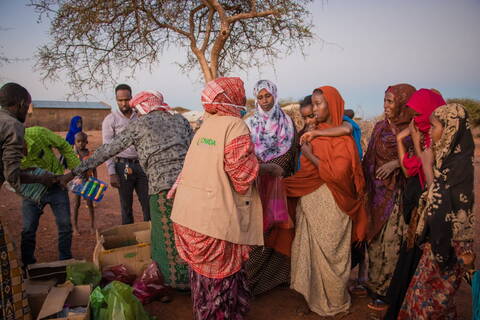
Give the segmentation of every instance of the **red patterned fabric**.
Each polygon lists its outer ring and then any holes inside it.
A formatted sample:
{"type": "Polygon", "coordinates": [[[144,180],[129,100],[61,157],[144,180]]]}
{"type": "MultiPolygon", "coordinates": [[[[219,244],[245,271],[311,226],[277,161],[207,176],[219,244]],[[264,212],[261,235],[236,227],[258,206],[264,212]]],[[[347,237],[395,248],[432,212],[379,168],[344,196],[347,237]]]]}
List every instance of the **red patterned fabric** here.
{"type": "Polygon", "coordinates": [[[254,152],[254,148],[249,135],[244,135],[236,138],[231,141],[230,144],[225,147],[224,163],[224,167],[233,185],[236,192],[243,194],[247,191],[257,176],[259,169],[259,164],[254,152]]]}
{"type": "Polygon", "coordinates": [[[204,108],[207,113],[240,117],[240,110],[239,108],[244,106],[246,101],[245,96],[245,91],[243,81],[237,77],[226,77],[222,78],[218,78],[207,83],[202,93],[201,100],[204,108]]]}
{"type": "Polygon", "coordinates": [[[181,258],[187,262],[194,271],[206,277],[216,279],[224,278],[234,274],[240,270],[244,262],[249,258],[250,246],[237,244],[207,236],[175,223],[174,222],[175,239],[176,247],[181,258]]]}
{"type": "Polygon", "coordinates": [[[136,109],[140,114],[144,115],[156,110],[169,111],[172,109],[164,101],[163,95],[157,91],[142,91],[133,97],[130,102],[130,106],[136,109]]]}
{"type": "MultiPolygon", "coordinates": [[[[452,268],[442,272],[433,254],[430,243],[424,245],[422,256],[415,272],[415,274],[411,281],[397,320],[419,319],[417,320],[442,319],[457,319],[454,297],[460,285],[463,273],[465,272],[464,267],[461,263],[457,262],[452,268]]],[[[454,241],[453,246],[457,256],[461,254],[466,250],[472,250],[472,242],[458,242],[454,241]]]]}
{"type": "MultiPolygon", "coordinates": [[[[250,246],[237,244],[204,235],[177,224],[174,224],[176,246],[180,256],[186,261],[195,272],[208,278],[219,279],[228,277],[240,271],[244,262],[249,258],[250,246]]],[[[249,135],[242,135],[232,140],[224,149],[224,168],[229,177],[236,192],[245,193],[249,188],[258,174],[259,164],[254,152],[254,148],[249,135]]],[[[245,93],[242,80],[238,78],[220,78],[208,83],[202,93],[202,102],[207,113],[223,116],[231,116],[240,117],[239,107],[245,105],[245,93]]]]}
{"type": "MultiPolygon", "coordinates": [[[[210,237],[194,231],[180,225],[174,224],[176,246],[180,256],[198,273],[209,278],[213,278],[218,279],[227,277],[239,271],[245,261],[249,258],[250,246],[246,245],[241,245],[210,237]]],[[[253,145],[248,134],[233,139],[225,148],[224,165],[236,192],[241,193],[245,193],[254,181],[258,173],[259,168],[259,164],[253,151],[253,145]]]]}

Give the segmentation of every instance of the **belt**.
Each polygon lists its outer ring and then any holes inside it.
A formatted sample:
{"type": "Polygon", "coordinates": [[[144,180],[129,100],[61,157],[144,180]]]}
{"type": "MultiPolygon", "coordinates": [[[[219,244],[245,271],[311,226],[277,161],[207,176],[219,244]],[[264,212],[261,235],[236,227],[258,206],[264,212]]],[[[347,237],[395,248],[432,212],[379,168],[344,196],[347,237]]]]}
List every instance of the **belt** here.
{"type": "Polygon", "coordinates": [[[115,157],[115,162],[124,163],[139,163],[139,162],[138,158],[127,158],[115,157]]]}

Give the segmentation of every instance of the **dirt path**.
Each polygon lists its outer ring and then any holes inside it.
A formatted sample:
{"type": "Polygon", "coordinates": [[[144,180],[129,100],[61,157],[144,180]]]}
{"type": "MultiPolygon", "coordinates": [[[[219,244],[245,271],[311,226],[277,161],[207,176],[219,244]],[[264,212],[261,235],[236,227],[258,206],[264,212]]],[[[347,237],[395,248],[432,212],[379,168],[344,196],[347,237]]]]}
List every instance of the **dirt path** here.
{"type": "MultiPolygon", "coordinates": [[[[304,318],[313,320],[322,318],[314,314],[301,317],[297,316],[295,312],[302,300],[301,296],[292,290],[279,288],[257,298],[251,303],[251,311],[248,318],[253,320],[268,319],[282,320],[304,318]]],[[[41,219],[37,235],[37,244],[36,257],[39,262],[43,262],[57,260],[57,234],[56,227],[52,212],[47,208],[41,219]]],[[[19,197],[2,187],[0,191],[0,212],[2,219],[11,231],[14,240],[19,251],[20,238],[22,227],[21,202],[19,197]]],[[[186,295],[176,295],[173,302],[169,304],[163,304],[159,302],[150,303],[146,308],[152,315],[156,315],[158,319],[171,320],[191,319],[191,306],[190,297],[186,295]]],[[[119,209],[118,193],[110,188],[106,193],[105,198],[97,205],[95,212],[98,228],[101,229],[120,224],[121,220],[119,209]]],[[[74,237],[72,249],[75,258],[91,260],[93,250],[95,243],[95,236],[88,233],[89,224],[88,211],[82,203],[79,220],[79,228],[82,236],[74,237]]],[[[459,319],[471,319],[471,295],[470,288],[463,282],[461,289],[457,296],[457,308],[459,319]]],[[[370,300],[366,298],[353,298],[351,313],[346,319],[356,320],[361,319],[367,319],[367,304],[370,300]]],[[[476,198],[480,200],[480,139],[476,138],[475,186],[476,198]]],[[[89,132],[89,147],[92,151],[101,144],[101,132],[89,132]]],[[[135,221],[141,221],[142,216],[138,201],[134,200],[135,221]]],[[[99,178],[108,182],[106,169],[103,165],[98,168],[99,178]]],[[[480,244],[478,240],[475,247],[477,257],[480,257],[480,244]]],[[[480,201],[477,201],[475,207],[477,218],[480,212],[479,207],[480,201]]],[[[480,235],[480,223],[476,223],[476,232],[480,235]]],[[[64,132],[59,134],[64,136],[64,132]]]]}

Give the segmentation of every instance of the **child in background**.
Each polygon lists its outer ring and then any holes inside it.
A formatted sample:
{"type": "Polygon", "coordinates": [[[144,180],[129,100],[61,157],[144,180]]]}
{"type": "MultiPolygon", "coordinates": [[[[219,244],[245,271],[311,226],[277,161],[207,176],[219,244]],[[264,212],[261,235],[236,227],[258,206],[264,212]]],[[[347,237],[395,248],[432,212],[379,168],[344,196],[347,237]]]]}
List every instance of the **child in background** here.
{"type": "MultiPolygon", "coordinates": [[[[86,133],[82,132],[78,132],[75,136],[74,150],[80,160],[82,161],[86,159],[90,156],[90,152],[87,148],[88,141],[88,137],[86,133]]],[[[75,193],[74,215],[73,234],[77,236],[80,235],[78,228],[78,214],[81,202],[81,196],[76,194],[75,193]]],[[[89,213],[91,221],[90,233],[93,233],[95,230],[94,209],[93,200],[86,200],[89,213]]],[[[97,177],[97,173],[96,169],[92,169],[87,172],[87,179],[92,176],[96,178],[97,177]]]]}

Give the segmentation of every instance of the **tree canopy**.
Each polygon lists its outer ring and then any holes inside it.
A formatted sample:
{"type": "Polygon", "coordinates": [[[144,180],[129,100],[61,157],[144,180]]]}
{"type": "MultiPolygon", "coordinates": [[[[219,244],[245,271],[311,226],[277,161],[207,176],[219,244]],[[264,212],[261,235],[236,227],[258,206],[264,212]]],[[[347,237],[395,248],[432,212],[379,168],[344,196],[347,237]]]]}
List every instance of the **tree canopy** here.
{"type": "Polygon", "coordinates": [[[183,1],[165,0],[31,0],[31,4],[42,18],[50,19],[50,42],[38,49],[37,56],[37,66],[42,72],[44,79],[56,79],[60,73],[67,75],[72,90],[98,89],[111,82],[123,71],[128,71],[132,76],[140,68],[146,67],[150,68],[160,61],[165,50],[177,46],[186,52],[177,62],[183,71],[200,70],[206,82],[233,72],[273,63],[276,59],[309,45],[313,37],[311,18],[307,5],[314,0],[187,0],[183,1]]]}

